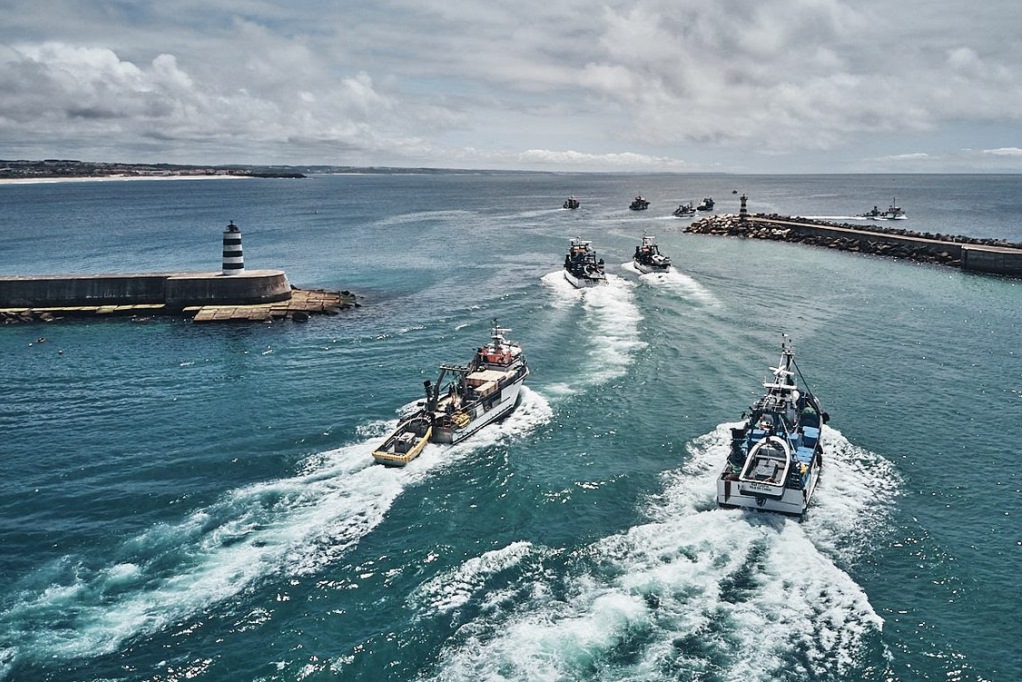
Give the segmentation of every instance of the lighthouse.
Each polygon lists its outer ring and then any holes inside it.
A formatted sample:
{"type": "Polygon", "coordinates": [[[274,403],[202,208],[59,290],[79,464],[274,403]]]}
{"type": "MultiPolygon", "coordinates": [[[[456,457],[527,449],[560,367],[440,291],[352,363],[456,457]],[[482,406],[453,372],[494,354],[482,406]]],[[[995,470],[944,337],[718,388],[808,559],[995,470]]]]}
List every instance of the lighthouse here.
{"type": "Polygon", "coordinates": [[[231,221],[225,228],[223,234],[223,248],[222,275],[232,275],[239,274],[244,272],[244,262],[242,248],[242,241],[240,229],[231,221]]]}

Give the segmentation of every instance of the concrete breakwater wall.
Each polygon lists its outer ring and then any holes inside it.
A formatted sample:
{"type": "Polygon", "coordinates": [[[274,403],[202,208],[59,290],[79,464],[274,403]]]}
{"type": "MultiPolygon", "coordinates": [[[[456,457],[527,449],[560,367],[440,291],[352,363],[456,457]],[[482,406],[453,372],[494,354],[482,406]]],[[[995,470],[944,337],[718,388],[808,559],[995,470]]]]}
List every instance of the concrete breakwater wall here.
{"type": "Polygon", "coordinates": [[[175,273],[0,277],[0,308],[28,307],[33,308],[53,307],[162,304],[171,309],[181,309],[192,305],[262,303],[286,300],[291,297],[291,287],[284,272],[279,270],[256,270],[237,275],[225,276],[220,273],[175,273]]]}
{"type": "Polygon", "coordinates": [[[340,309],[358,307],[355,296],[349,292],[334,292],[298,289],[290,285],[284,272],[279,270],[248,270],[236,274],[208,273],[174,273],[0,277],[0,323],[50,321],[66,317],[121,315],[141,316],[162,315],[178,315],[190,317],[196,322],[233,321],[266,321],[278,319],[305,320],[312,314],[336,314],[340,309]]]}
{"type": "Polygon", "coordinates": [[[922,234],[899,228],[895,229],[876,230],[783,216],[758,214],[743,219],[736,215],[714,215],[694,222],[684,231],[692,233],[724,235],[799,243],[835,249],[959,267],[966,270],[1022,277],[1022,245],[959,236],[922,234]]]}
{"type": "Polygon", "coordinates": [[[222,230],[222,270],[217,272],[135,273],[121,274],[16,276],[0,277],[0,323],[48,321],[70,316],[109,315],[149,316],[159,314],[189,315],[194,322],[237,321],[270,321],[280,319],[307,320],[310,314],[336,314],[339,309],[359,307],[355,296],[347,291],[304,290],[291,286],[283,270],[250,270],[245,268],[240,228],[232,221],[222,230]]]}

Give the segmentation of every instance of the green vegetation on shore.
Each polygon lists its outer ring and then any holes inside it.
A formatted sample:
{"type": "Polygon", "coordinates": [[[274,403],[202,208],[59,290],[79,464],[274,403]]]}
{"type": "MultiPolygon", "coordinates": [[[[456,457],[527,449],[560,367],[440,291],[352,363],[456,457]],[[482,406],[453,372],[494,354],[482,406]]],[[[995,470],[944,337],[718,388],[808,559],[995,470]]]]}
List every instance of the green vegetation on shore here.
{"type": "Polygon", "coordinates": [[[178,176],[191,177],[224,176],[282,178],[304,178],[304,174],[290,167],[272,166],[244,166],[240,165],[210,166],[165,164],[110,163],[54,159],[41,160],[0,160],[0,179],[36,179],[114,177],[173,177],[178,176]]]}

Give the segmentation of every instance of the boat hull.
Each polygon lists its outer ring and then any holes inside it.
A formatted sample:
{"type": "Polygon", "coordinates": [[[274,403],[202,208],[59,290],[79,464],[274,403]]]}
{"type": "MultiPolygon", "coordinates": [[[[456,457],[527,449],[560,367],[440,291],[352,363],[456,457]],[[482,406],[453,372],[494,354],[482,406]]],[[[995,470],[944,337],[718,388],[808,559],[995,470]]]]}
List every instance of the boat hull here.
{"type": "Polygon", "coordinates": [[[467,438],[486,426],[508,416],[517,406],[521,387],[529,372],[525,372],[521,377],[503,387],[498,396],[494,396],[472,405],[465,411],[470,420],[461,426],[434,426],[432,433],[431,442],[443,444],[455,444],[467,438]]]}
{"type": "Polygon", "coordinates": [[[805,514],[819,480],[821,467],[818,461],[811,468],[801,489],[785,487],[766,486],[749,482],[740,481],[725,474],[717,479],[717,502],[720,507],[739,508],[766,511],[801,517],[805,514]]]}
{"type": "Polygon", "coordinates": [[[633,260],[634,267],[640,272],[644,274],[657,273],[668,273],[671,269],[671,265],[654,265],[644,264],[637,261],[633,260]]]}
{"type": "Polygon", "coordinates": [[[421,412],[409,418],[402,421],[395,430],[372,455],[376,462],[391,467],[403,467],[418,456],[432,437],[433,429],[428,424],[428,420],[421,412]]]}
{"type": "Polygon", "coordinates": [[[587,276],[577,276],[566,270],[564,272],[565,279],[575,287],[580,289],[600,286],[607,283],[606,276],[595,277],[587,276]]]}

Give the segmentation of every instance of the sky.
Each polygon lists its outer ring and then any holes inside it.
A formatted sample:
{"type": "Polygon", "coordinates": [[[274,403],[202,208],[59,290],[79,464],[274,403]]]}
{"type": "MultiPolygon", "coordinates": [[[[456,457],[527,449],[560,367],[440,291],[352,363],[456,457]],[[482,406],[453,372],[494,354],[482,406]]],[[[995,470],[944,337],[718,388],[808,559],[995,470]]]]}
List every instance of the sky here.
{"type": "Polygon", "coordinates": [[[606,172],[852,173],[1022,172],[1022,1],[1007,0],[507,0],[0,0],[0,158],[150,163],[377,166],[606,172]]]}

